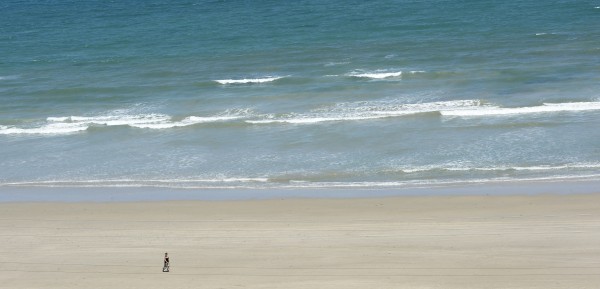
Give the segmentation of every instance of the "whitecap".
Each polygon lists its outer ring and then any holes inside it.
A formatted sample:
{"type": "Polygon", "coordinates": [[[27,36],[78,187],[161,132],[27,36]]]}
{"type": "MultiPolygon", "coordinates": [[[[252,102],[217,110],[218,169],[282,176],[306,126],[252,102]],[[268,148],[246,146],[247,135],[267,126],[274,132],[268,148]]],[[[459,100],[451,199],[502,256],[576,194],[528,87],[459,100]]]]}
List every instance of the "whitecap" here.
{"type": "Polygon", "coordinates": [[[278,123],[301,124],[312,124],[324,122],[369,120],[376,119],[394,117],[423,113],[436,112],[445,109],[457,109],[467,107],[479,106],[482,102],[478,100],[458,100],[454,101],[446,101],[425,103],[407,104],[392,102],[371,102],[341,103],[332,107],[313,110],[309,113],[301,114],[288,114],[280,116],[269,115],[261,117],[263,119],[253,119],[244,121],[251,124],[267,124],[278,123]]]}
{"type": "Polygon", "coordinates": [[[130,124],[130,126],[138,128],[161,129],[190,126],[195,124],[206,123],[219,122],[237,119],[242,116],[220,116],[206,117],[194,116],[190,116],[185,118],[180,121],[169,121],[154,123],[150,123],[130,124]]]}
{"type": "Polygon", "coordinates": [[[355,71],[349,74],[347,76],[359,78],[382,79],[391,78],[396,78],[401,77],[402,73],[402,71],[393,71],[391,72],[383,70],[376,70],[378,71],[368,72],[355,71]]]}
{"type": "Polygon", "coordinates": [[[337,66],[342,65],[346,65],[351,63],[349,62],[330,62],[323,65],[326,67],[337,66]]]}
{"type": "Polygon", "coordinates": [[[294,118],[268,119],[258,120],[246,120],[247,123],[254,124],[265,124],[278,123],[301,124],[314,124],[324,122],[342,121],[365,120],[370,119],[381,118],[378,116],[336,116],[330,116],[330,117],[314,115],[314,116],[301,115],[300,117],[294,118]]]}
{"type": "Polygon", "coordinates": [[[505,108],[494,106],[484,106],[471,109],[451,110],[446,110],[440,111],[441,115],[446,116],[469,117],[494,116],[508,115],[533,114],[563,112],[570,112],[587,111],[600,110],[600,102],[575,102],[571,103],[545,103],[540,106],[525,107],[505,108]]]}
{"type": "Polygon", "coordinates": [[[216,82],[220,84],[226,85],[227,84],[245,84],[260,83],[264,83],[276,81],[276,80],[284,78],[285,77],[264,77],[266,78],[261,78],[241,79],[231,79],[213,80],[216,82]]]}
{"type": "Polygon", "coordinates": [[[13,127],[4,127],[0,128],[0,134],[8,135],[13,134],[39,134],[46,135],[65,134],[69,134],[83,131],[87,130],[89,126],[84,124],[62,123],[51,123],[37,127],[25,128],[13,127]]]}
{"type": "Polygon", "coordinates": [[[170,120],[170,116],[162,114],[139,114],[135,115],[116,115],[94,116],[90,117],[80,116],[69,116],[68,121],[75,123],[81,123],[101,125],[111,126],[130,125],[128,126],[139,124],[158,123],[170,120]]]}
{"type": "Polygon", "coordinates": [[[132,126],[142,124],[159,123],[170,119],[170,116],[159,114],[141,114],[139,115],[112,115],[90,116],[47,117],[45,123],[38,126],[28,127],[15,127],[15,126],[0,130],[0,134],[46,134],[50,135],[57,134],[70,134],[87,130],[91,125],[120,126],[127,125],[132,126]]]}
{"type": "Polygon", "coordinates": [[[587,111],[600,110],[600,102],[560,103],[546,103],[540,106],[528,107],[506,108],[485,104],[480,100],[456,100],[452,101],[446,101],[423,103],[405,104],[392,101],[341,103],[328,107],[316,109],[306,113],[293,113],[277,115],[265,115],[245,120],[246,123],[255,124],[272,124],[276,123],[299,124],[313,124],[325,122],[354,121],[398,117],[426,113],[438,113],[444,117],[475,117],[530,114],[587,111]]]}
{"type": "Polygon", "coordinates": [[[172,120],[171,116],[163,114],[137,114],[133,115],[127,114],[114,114],[115,111],[107,115],[89,116],[69,116],[47,117],[46,122],[40,125],[27,127],[5,126],[0,127],[0,134],[66,134],[83,131],[94,125],[109,126],[126,126],[138,128],[158,129],[162,129],[188,126],[201,123],[207,123],[229,121],[245,117],[250,112],[247,110],[228,110],[223,113],[210,116],[189,116],[177,121],[172,120]]]}
{"type": "Polygon", "coordinates": [[[70,117],[47,117],[47,119],[46,120],[50,122],[65,122],[70,120],[70,117]]]}

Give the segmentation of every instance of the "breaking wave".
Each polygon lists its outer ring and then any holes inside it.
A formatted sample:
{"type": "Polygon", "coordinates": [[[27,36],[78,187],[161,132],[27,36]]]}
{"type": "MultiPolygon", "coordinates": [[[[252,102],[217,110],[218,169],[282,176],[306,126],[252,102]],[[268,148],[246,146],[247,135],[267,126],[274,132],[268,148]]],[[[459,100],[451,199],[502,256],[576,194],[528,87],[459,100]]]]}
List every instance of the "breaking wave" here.
{"type": "Polygon", "coordinates": [[[439,112],[444,116],[469,117],[496,116],[508,115],[533,114],[563,112],[572,112],[585,111],[600,110],[600,102],[574,102],[570,103],[545,103],[540,106],[524,107],[506,108],[495,106],[483,106],[471,109],[449,110],[443,110],[439,112]]]}
{"type": "Polygon", "coordinates": [[[220,84],[226,85],[229,84],[244,84],[263,83],[272,82],[285,77],[274,76],[276,77],[255,78],[249,79],[231,79],[213,80],[216,82],[220,84]]]}
{"type": "Polygon", "coordinates": [[[340,103],[304,112],[300,112],[265,114],[257,114],[247,109],[230,109],[218,114],[203,116],[188,116],[181,118],[175,118],[169,115],[156,113],[138,114],[131,114],[121,111],[95,116],[69,116],[49,117],[42,121],[33,124],[15,125],[0,125],[0,135],[21,134],[31,134],[50,135],[75,133],[84,131],[91,127],[114,126],[125,126],[144,129],[165,129],[190,126],[205,123],[231,122],[236,121],[253,125],[272,124],[315,124],[327,122],[357,121],[390,118],[421,114],[434,113],[434,116],[471,118],[476,117],[489,117],[569,112],[592,111],[600,110],[600,102],[545,103],[539,106],[507,108],[488,104],[481,100],[456,100],[408,104],[397,101],[372,101],[340,103]]]}
{"type": "Polygon", "coordinates": [[[246,120],[247,123],[256,124],[285,123],[294,124],[312,124],[324,122],[341,121],[350,121],[376,119],[403,116],[424,113],[437,112],[443,110],[467,108],[476,107],[481,105],[481,101],[477,100],[458,100],[456,101],[446,101],[426,103],[409,104],[405,104],[393,102],[371,102],[341,103],[329,108],[314,110],[309,113],[301,114],[268,115],[260,119],[246,120]]]}
{"type": "Polygon", "coordinates": [[[384,70],[366,71],[356,70],[346,75],[349,76],[359,78],[380,79],[394,78],[398,78],[402,76],[402,71],[392,71],[384,70]]]}
{"type": "Polygon", "coordinates": [[[4,126],[0,126],[0,134],[31,134],[52,135],[69,134],[84,131],[93,126],[127,126],[136,128],[155,129],[162,129],[188,126],[196,124],[205,123],[223,122],[242,118],[249,111],[245,110],[229,110],[221,114],[210,116],[189,116],[179,120],[175,120],[170,116],[163,114],[138,114],[134,115],[122,114],[114,114],[95,116],[76,116],[54,117],[48,117],[44,123],[27,127],[4,126]]]}

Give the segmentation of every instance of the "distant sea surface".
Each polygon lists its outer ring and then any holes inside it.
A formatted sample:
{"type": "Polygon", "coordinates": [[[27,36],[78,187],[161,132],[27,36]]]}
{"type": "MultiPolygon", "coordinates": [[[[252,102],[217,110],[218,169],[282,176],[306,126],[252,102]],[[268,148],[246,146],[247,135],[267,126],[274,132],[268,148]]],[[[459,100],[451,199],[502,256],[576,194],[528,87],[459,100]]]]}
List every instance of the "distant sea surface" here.
{"type": "Polygon", "coordinates": [[[354,188],[445,186],[454,184],[575,179],[600,179],[600,1],[410,1],[406,0],[386,1],[180,1],[23,1],[7,0],[0,2],[0,186],[148,187],[199,188],[354,188]]]}

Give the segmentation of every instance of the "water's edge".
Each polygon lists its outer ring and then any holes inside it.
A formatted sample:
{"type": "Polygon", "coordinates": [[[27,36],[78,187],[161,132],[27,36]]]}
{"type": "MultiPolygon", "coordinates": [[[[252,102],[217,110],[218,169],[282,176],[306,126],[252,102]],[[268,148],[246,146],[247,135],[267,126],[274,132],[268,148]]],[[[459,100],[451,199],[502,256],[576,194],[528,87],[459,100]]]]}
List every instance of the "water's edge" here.
{"type": "Polygon", "coordinates": [[[482,195],[480,196],[559,194],[591,194],[600,192],[600,180],[567,180],[569,181],[517,182],[475,184],[461,184],[450,186],[410,188],[285,188],[251,189],[246,188],[226,189],[186,189],[151,187],[92,187],[0,187],[0,202],[8,203],[13,202],[144,202],[167,201],[235,201],[281,199],[305,199],[356,198],[372,198],[414,196],[434,197],[441,196],[482,195]]]}

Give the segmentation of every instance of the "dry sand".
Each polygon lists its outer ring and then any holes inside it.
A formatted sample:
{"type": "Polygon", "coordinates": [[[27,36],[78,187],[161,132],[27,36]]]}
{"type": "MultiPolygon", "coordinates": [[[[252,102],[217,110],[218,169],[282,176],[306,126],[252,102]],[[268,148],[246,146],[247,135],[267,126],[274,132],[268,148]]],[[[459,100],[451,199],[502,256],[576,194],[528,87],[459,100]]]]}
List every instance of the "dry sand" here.
{"type": "Polygon", "coordinates": [[[332,199],[204,202],[200,201],[115,203],[0,203],[1,250],[0,288],[336,288],[600,288],[600,194],[580,195],[406,197],[371,199],[332,199]],[[161,273],[164,251],[169,251],[172,263],[171,273],[161,273]]]}

